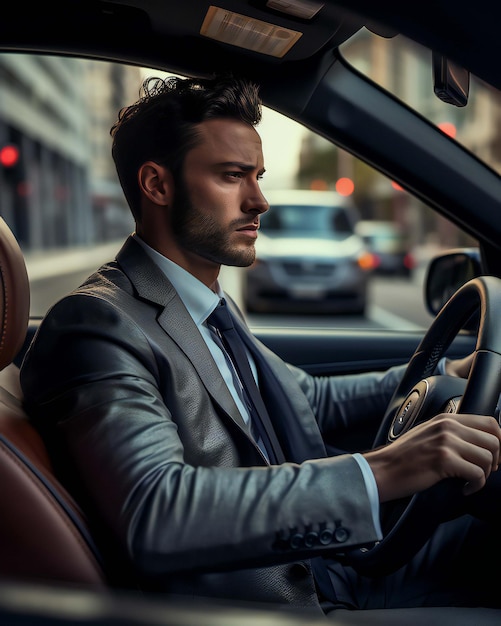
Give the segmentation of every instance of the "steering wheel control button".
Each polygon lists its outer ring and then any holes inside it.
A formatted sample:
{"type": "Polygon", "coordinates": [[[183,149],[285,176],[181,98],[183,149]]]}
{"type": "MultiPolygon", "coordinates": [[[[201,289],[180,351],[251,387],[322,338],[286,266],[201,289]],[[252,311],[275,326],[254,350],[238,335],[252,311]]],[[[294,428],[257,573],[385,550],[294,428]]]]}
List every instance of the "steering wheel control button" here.
{"type": "Polygon", "coordinates": [[[451,398],[444,409],[444,413],[454,414],[458,413],[459,404],[461,399],[461,397],[456,397],[458,398],[451,398]]]}

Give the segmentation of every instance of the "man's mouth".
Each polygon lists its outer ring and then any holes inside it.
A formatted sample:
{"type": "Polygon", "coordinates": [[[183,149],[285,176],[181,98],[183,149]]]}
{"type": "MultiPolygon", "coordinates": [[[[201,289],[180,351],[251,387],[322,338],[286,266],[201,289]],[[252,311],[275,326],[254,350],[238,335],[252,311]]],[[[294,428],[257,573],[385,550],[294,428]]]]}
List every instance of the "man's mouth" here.
{"type": "Polygon", "coordinates": [[[256,238],[258,232],[259,224],[251,223],[253,224],[249,224],[239,227],[236,232],[241,232],[253,237],[256,238]]]}

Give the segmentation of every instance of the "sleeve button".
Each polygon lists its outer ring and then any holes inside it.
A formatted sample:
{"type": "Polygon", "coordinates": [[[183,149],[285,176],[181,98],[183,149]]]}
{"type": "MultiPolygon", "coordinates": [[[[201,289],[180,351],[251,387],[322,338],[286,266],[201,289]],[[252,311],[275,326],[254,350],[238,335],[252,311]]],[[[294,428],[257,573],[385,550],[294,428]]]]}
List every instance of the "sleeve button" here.
{"type": "Polygon", "coordinates": [[[340,527],[334,531],[334,537],[335,541],[339,543],[343,543],[347,541],[349,536],[349,532],[344,528],[340,527]]]}
{"type": "Polygon", "coordinates": [[[320,544],[325,545],[327,545],[332,542],[333,538],[333,534],[332,530],[328,529],[325,529],[320,532],[319,538],[320,544]]]}
{"type": "Polygon", "coordinates": [[[314,532],[308,532],[305,536],[304,540],[304,544],[306,548],[311,548],[316,545],[319,539],[318,533],[314,532]]]}
{"type": "Polygon", "coordinates": [[[299,533],[295,533],[297,534],[292,535],[289,541],[289,544],[292,549],[296,549],[300,548],[303,544],[304,536],[299,533]]]}

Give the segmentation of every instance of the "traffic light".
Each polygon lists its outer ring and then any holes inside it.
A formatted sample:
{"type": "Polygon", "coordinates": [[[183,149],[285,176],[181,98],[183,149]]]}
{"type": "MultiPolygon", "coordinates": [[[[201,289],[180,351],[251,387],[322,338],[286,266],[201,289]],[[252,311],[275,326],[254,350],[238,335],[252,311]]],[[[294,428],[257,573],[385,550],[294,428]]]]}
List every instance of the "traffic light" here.
{"type": "Polygon", "coordinates": [[[16,144],[12,143],[8,143],[0,147],[0,178],[17,191],[17,187],[23,178],[22,174],[20,150],[16,144]]]}
{"type": "Polygon", "coordinates": [[[29,186],[26,184],[20,150],[16,144],[12,143],[8,143],[0,147],[0,179],[14,190],[16,196],[20,198],[29,195],[30,191],[29,186]]]}
{"type": "Polygon", "coordinates": [[[13,144],[7,144],[0,148],[0,163],[4,168],[9,169],[14,168],[19,162],[19,156],[20,158],[19,150],[17,146],[13,144]]]}

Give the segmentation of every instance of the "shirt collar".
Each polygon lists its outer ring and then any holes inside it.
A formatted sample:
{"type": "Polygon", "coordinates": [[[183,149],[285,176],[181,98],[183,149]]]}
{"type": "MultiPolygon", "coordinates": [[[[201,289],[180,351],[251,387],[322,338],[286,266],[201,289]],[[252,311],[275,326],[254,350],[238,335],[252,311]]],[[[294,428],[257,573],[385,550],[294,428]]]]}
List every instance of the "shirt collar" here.
{"type": "Polygon", "coordinates": [[[159,268],[173,285],[195,323],[200,326],[215,308],[223,294],[218,282],[216,284],[217,293],[214,292],[191,274],[175,263],[155,250],[147,244],[134,232],[133,237],[140,244],[151,259],[159,268]]]}

